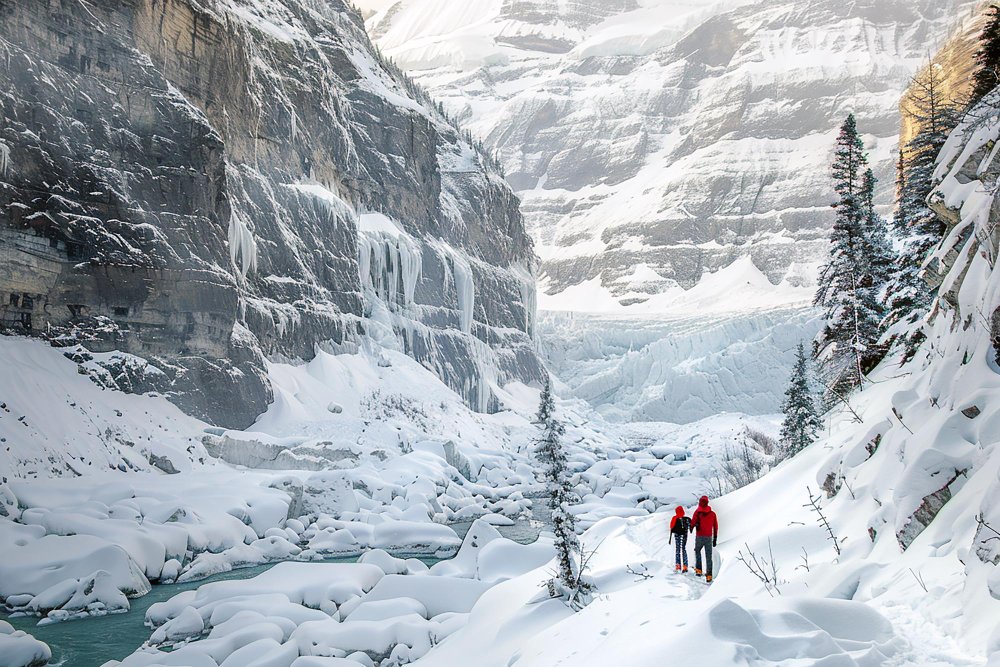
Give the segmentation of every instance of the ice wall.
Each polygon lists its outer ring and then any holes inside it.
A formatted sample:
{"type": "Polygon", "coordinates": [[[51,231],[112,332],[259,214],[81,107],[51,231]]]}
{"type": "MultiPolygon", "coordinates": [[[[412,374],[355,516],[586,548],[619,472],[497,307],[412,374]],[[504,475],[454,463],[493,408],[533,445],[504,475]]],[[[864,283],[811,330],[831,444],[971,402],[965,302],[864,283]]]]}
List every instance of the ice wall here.
{"type": "Polygon", "coordinates": [[[768,414],[779,412],[797,343],[811,340],[821,324],[812,308],[799,308],[770,311],[721,314],[710,316],[677,316],[660,318],[569,313],[542,312],[540,326],[543,353],[560,379],[568,384],[574,394],[591,402],[606,418],[617,421],[667,421],[684,424],[721,412],[768,414]]]}

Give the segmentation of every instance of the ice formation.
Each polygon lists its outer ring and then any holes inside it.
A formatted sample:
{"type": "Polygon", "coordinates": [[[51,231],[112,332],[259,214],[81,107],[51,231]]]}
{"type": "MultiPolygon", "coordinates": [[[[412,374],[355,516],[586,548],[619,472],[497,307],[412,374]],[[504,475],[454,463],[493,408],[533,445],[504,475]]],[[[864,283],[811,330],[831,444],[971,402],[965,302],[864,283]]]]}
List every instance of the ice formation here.
{"type": "Polygon", "coordinates": [[[471,333],[474,314],[475,302],[475,286],[472,266],[468,257],[445,242],[438,241],[431,244],[446,266],[445,283],[442,288],[447,292],[450,284],[454,289],[457,296],[457,304],[460,315],[460,330],[466,333],[471,333]]]}
{"type": "Polygon", "coordinates": [[[4,142],[0,141],[0,177],[6,178],[11,167],[11,147],[4,142]]]}
{"type": "Polygon", "coordinates": [[[422,243],[408,234],[393,220],[381,213],[362,213],[357,219],[358,230],[359,268],[362,284],[392,309],[413,306],[416,286],[421,276],[422,264],[422,243]]]}
{"type": "Polygon", "coordinates": [[[238,269],[240,277],[244,279],[255,269],[257,260],[257,243],[246,219],[238,210],[232,210],[229,229],[229,247],[231,263],[238,269]]]}
{"type": "Polygon", "coordinates": [[[531,272],[526,268],[522,266],[515,266],[512,271],[519,281],[519,285],[521,294],[521,301],[527,314],[525,326],[526,332],[533,337],[537,337],[538,297],[535,279],[531,272]]]}

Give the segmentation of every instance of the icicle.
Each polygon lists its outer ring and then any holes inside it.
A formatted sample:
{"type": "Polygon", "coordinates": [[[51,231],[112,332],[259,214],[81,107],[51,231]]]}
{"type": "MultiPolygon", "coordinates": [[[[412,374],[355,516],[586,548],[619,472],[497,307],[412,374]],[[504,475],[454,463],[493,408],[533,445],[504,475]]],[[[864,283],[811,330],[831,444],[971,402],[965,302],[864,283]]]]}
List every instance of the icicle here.
{"type": "Polygon", "coordinates": [[[397,251],[399,256],[403,293],[403,301],[405,306],[413,305],[416,286],[422,272],[422,255],[419,247],[408,237],[399,237],[397,251]]]}
{"type": "Polygon", "coordinates": [[[231,215],[229,231],[229,245],[231,261],[238,270],[241,278],[245,279],[249,273],[256,268],[257,256],[257,244],[247,222],[235,209],[231,215]]]}
{"type": "Polygon", "coordinates": [[[525,331],[528,335],[533,337],[536,330],[537,310],[537,291],[534,277],[526,267],[520,264],[516,264],[511,267],[512,272],[518,281],[521,298],[521,302],[525,312],[525,331]]]}
{"type": "Polygon", "coordinates": [[[0,141],[0,177],[6,178],[8,174],[11,164],[10,154],[11,148],[4,142],[0,141]]]}
{"type": "Polygon", "coordinates": [[[475,294],[473,272],[467,257],[443,241],[438,241],[432,245],[437,251],[446,270],[444,278],[443,290],[447,291],[449,286],[449,279],[454,284],[457,296],[457,305],[460,315],[460,329],[466,333],[471,333],[474,312],[475,294]]]}
{"type": "Polygon", "coordinates": [[[420,242],[403,232],[395,222],[381,214],[367,213],[360,216],[358,226],[359,270],[363,288],[369,288],[375,297],[386,303],[391,311],[399,306],[408,307],[413,305],[416,286],[422,272],[422,256],[420,242]]]}
{"type": "Polygon", "coordinates": [[[455,251],[452,257],[452,268],[458,300],[458,306],[461,316],[461,328],[463,332],[470,333],[472,328],[475,298],[473,274],[471,267],[467,260],[455,251]]]}

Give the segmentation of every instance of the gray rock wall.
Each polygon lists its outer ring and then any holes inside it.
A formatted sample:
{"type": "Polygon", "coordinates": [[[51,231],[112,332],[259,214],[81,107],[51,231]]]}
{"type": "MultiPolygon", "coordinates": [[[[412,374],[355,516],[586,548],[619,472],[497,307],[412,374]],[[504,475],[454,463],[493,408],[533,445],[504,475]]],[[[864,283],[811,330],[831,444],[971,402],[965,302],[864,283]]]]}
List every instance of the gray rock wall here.
{"type": "Polygon", "coordinates": [[[0,4],[0,315],[6,331],[41,333],[98,349],[122,349],[154,360],[172,379],[166,393],[188,411],[225,426],[247,426],[265,409],[272,395],[264,370],[264,357],[309,359],[319,344],[357,344],[370,333],[369,316],[380,308],[392,314],[388,323],[402,345],[478,408],[492,405],[489,381],[537,380],[542,372],[529,337],[534,305],[525,297],[535,260],[513,193],[416,89],[386,68],[369,44],[359,17],[341,1],[96,0],[92,2],[13,0],[0,4]],[[419,249],[422,267],[412,303],[383,304],[368,283],[385,276],[360,276],[358,211],[384,212],[419,249]],[[462,329],[461,304],[445,255],[473,267],[474,307],[469,325],[462,329]]]}

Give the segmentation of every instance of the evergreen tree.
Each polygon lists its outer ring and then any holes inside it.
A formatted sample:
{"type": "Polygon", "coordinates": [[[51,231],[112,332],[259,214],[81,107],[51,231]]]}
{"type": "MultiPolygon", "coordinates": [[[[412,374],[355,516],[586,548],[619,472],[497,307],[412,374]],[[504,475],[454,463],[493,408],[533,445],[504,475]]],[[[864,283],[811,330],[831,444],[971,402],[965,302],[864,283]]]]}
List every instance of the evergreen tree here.
{"type": "MultiPolygon", "coordinates": [[[[944,226],[926,202],[934,187],[933,178],[937,156],[959,119],[959,109],[946,97],[943,69],[939,64],[931,62],[913,81],[903,108],[909,122],[916,131],[900,153],[897,169],[897,205],[893,220],[894,231],[902,244],[884,301],[887,313],[883,328],[916,324],[928,312],[934,292],[919,274],[924,260],[943,238],[944,226]]],[[[903,344],[905,358],[911,357],[925,336],[919,327],[909,326],[894,334],[903,344]]]]}
{"type": "Polygon", "coordinates": [[[1000,6],[992,4],[988,10],[987,22],[979,37],[979,47],[975,55],[976,68],[973,77],[973,88],[969,103],[970,107],[1000,85],[1000,6]]]}
{"type": "Polygon", "coordinates": [[[814,355],[820,362],[829,402],[863,384],[865,374],[881,359],[882,351],[880,347],[882,312],[877,298],[879,262],[878,243],[869,232],[868,208],[869,190],[873,192],[874,180],[865,178],[868,160],[852,113],[842,125],[837,141],[832,171],[838,200],[834,205],[836,216],[831,235],[830,261],[822,268],[815,304],[823,307],[826,323],[814,343],[814,355]]]}
{"type": "Polygon", "coordinates": [[[820,426],[820,421],[809,385],[808,374],[808,362],[803,343],[799,342],[796,359],[789,385],[785,393],[786,398],[782,407],[785,417],[782,425],[780,437],[786,453],[790,456],[797,454],[814,441],[820,426]]]}
{"type": "Polygon", "coordinates": [[[555,538],[558,571],[556,578],[550,582],[550,592],[565,599],[573,608],[580,609],[590,601],[591,586],[584,577],[582,549],[576,531],[576,518],[568,509],[579,500],[574,492],[566,454],[561,441],[565,431],[563,424],[556,417],[550,380],[546,378],[540,401],[538,420],[542,428],[542,435],[535,448],[535,455],[541,465],[555,538]]]}
{"type": "Polygon", "coordinates": [[[861,202],[862,226],[867,241],[862,247],[864,259],[867,263],[866,280],[870,281],[865,287],[870,287],[875,295],[881,297],[884,293],[892,272],[894,253],[889,239],[886,221],[877,211],[875,203],[875,191],[877,180],[872,169],[868,168],[863,173],[860,198],[861,202]]]}

